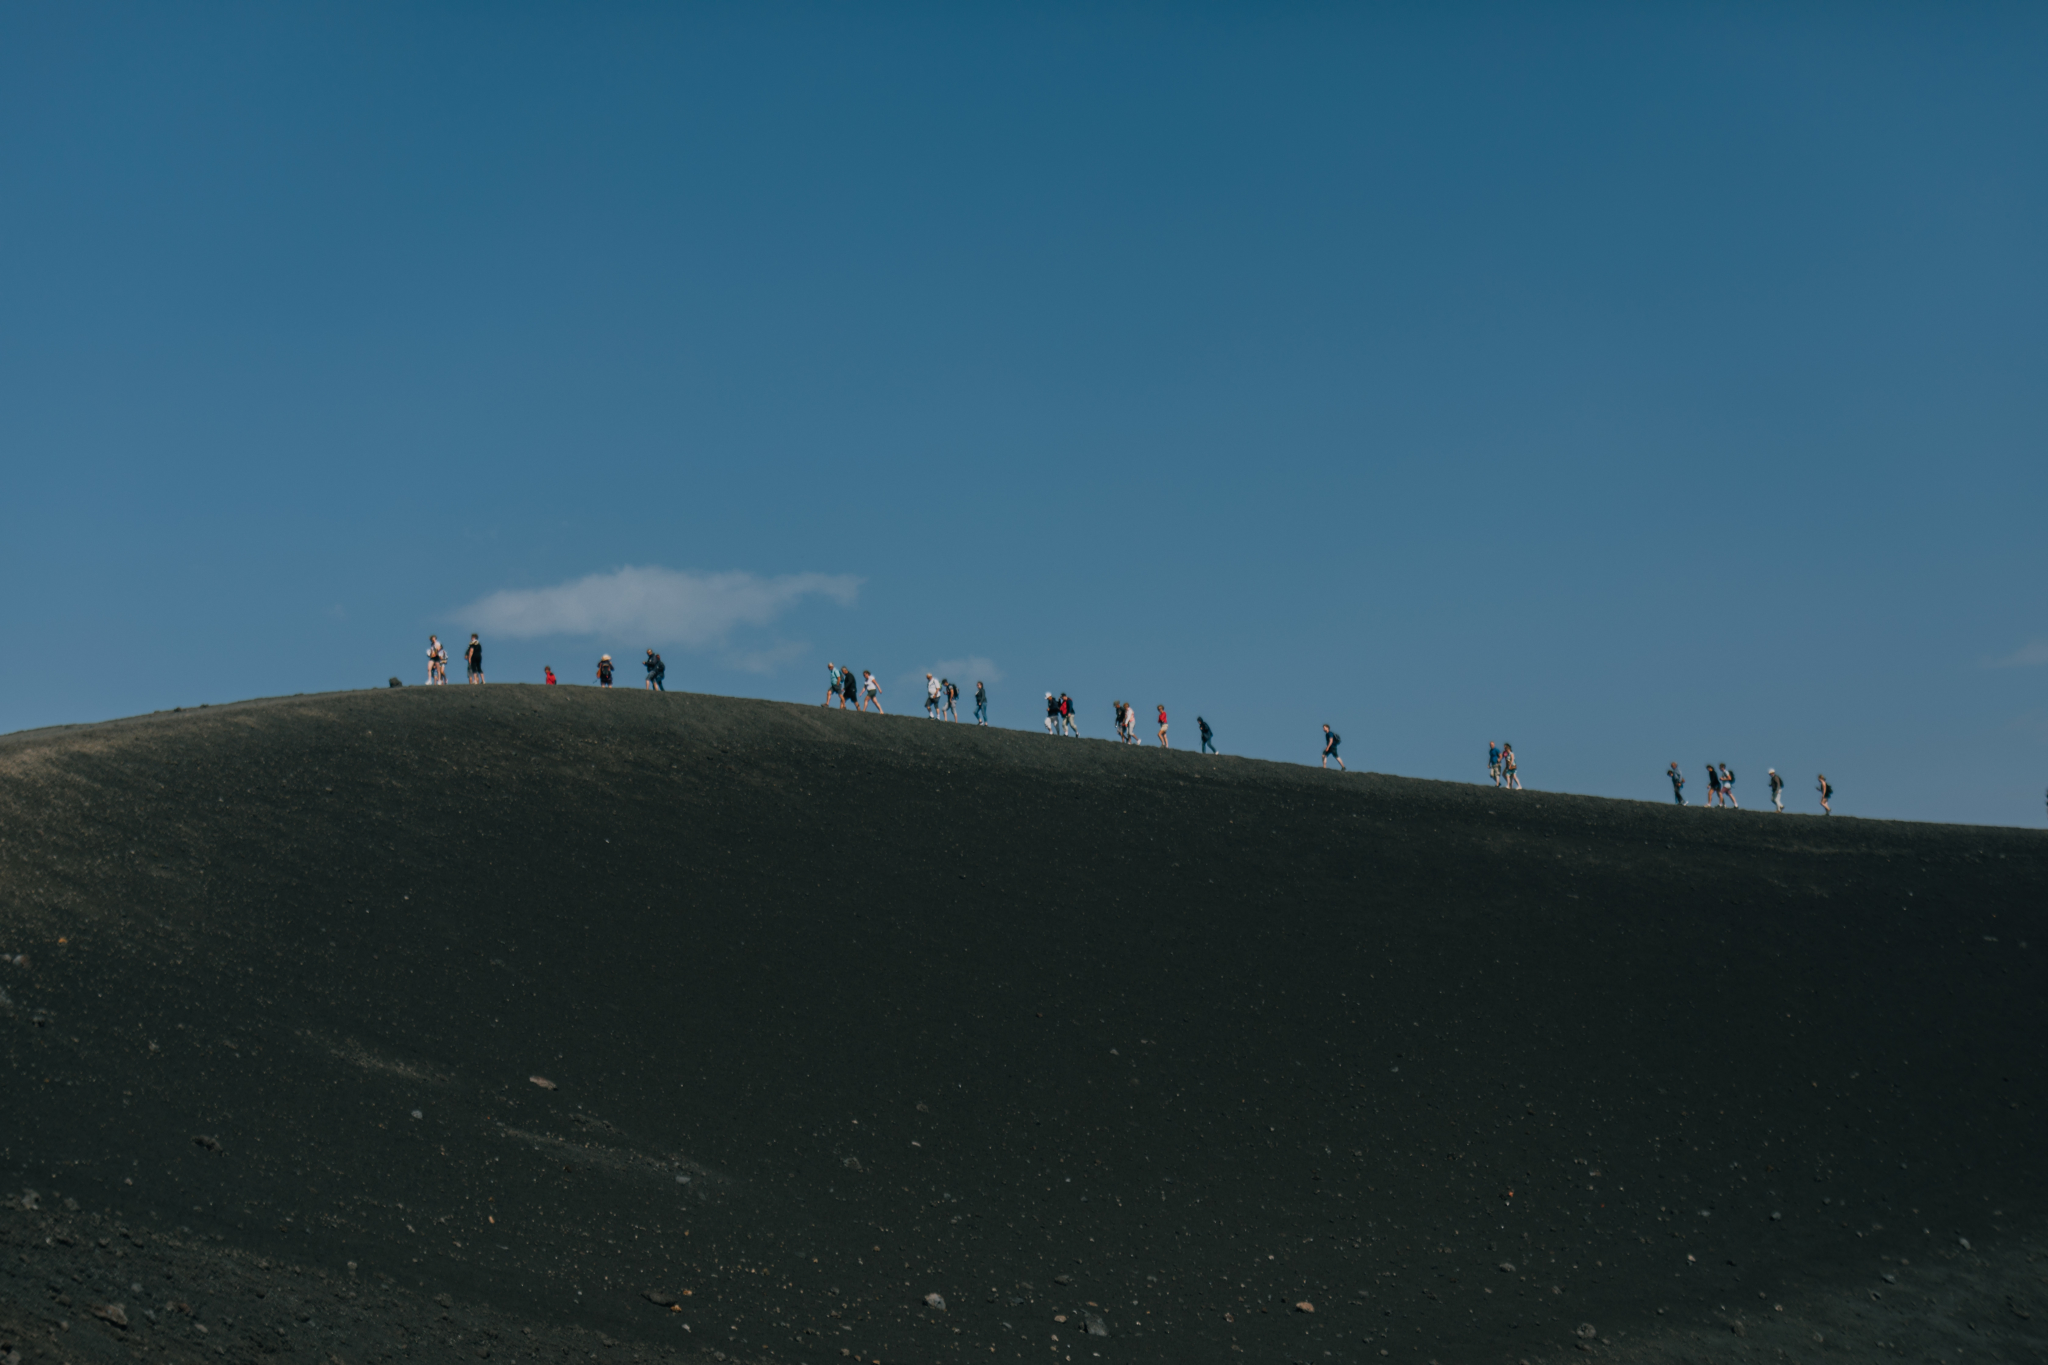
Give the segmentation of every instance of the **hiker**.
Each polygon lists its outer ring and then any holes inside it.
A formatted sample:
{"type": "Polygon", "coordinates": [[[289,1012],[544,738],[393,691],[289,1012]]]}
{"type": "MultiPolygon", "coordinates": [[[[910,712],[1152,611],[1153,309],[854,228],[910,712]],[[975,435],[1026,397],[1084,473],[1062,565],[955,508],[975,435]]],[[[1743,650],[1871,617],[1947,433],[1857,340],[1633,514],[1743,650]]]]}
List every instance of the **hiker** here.
{"type": "Polygon", "coordinates": [[[1046,714],[1045,725],[1049,734],[1057,735],[1057,730],[1059,705],[1056,695],[1049,691],[1045,695],[1046,707],[1046,714]]]}
{"type": "Polygon", "coordinates": [[[1348,771],[1338,753],[1338,749],[1341,739],[1327,723],[1322,726],[1325,736],[1325,743],[1322,752],[1322,767],[1326,769],[1330,760],[1336,760],[1341,771],[1348,771]]]}
{"type": "Polygon", "coordinates": [[[1502,786],[1506,789],[1521,790],[1522,786],[1517,775],[1517,764],[1512,748],[1511,742],[1504,742],[1501,750],[1502,786]]]}
{"type": "Polygon", "coordinates": [[[1170,748],[1168,737],[1168,714],[1163,702],[1156,705],[1159,742],[1162,748],[1170,748]]]}
{"type": "Polygon", "coordinates": [[[1777,813],[1784,812],[1782,793],[1785,784],[1781,776],[1773,768],[1769,770],[1769,787],[1773,803],[1777,813]]]}
{"type": "Polygon", "coordinates": [[[1731,808],[1739,809],[1739,803],[1736,799],[1734,790],[1735,776],[1729,766],[1725,762],[1720,765],[1721,783],[1724,803],[1731,808]]]}
{"type": "Polygon", "coordinates": [[[1135,745],[1141,744],[1136,735],[1136,711],[1134,703],[1120,702],[1122,730],[1125,742],[1135,745]]]}
{"type": "Polygon", "coordinates": [[[545,685],[553,686],[557,684],[557,678],[550,666],[544,666],[544,679],[545,685]]]}
{"type": "Polygon", "coordinates": [[[1501,755],[1499,743],[1489,740],[1488,773],[1493,785],[1498,788],[1501,784],[1501,755]]]}
{"type": "Polygon", "coordinates": [[[1709,794],[1707,804],[1709,808],[1717,807],[1720,801],[1721,789],[1719,774],[1714,765],[1708,764],[1708,788],[1709,794]]]}
{"type": "Polygon", "coordinates": [[[931,673],[926,672],[927,695],[925,707],[929,719],[938,719],[940,683],[931,673]]]}
{"type": "Polygon", "coordinates": [[[612,688],[614,671],[612,660],[610,654],[604,654],[601,658],[597,667],[596,675],[601,688],[608,689],[612,688]]]}
{"type": "Polygon", "coordinates": [[[1668,775],[1672,785],[1675,803],[1681,806],[1688,805],[1682,794],[1682,789],[1685,784],[1685,779],[1679,769],[1677,764],[1674,760],[1670,765],[1668,775]]]}
{"type": "Polygon", "coordinates": [[[473,633],[465,654],[468,672],[468,682],[473,685],[479,685],[485,682],[483,667],[483,653],[478,635],[473,633]]]}
{"type": "Polygon", "coordinates": [[[665,664],[659,654],[648,647],[647,658],[643,665],[647,673],[646,686],[647,690],[665,692],[665,664]]]}
{"type": "Polygon", "coordinates": [[[427,652],[429,663],[427,685],[446,685],[446,651],[436,635],[430,635],[430,643],[427,652]]]}
{"type": "Polygon", "coordinates": [[[841,671],[841,693],[839,709],[844,710],[849,702],[853,704],[855,711],[860,711],[860,686],[851,668],[847,667],[841,671]]]}
{"type": "Polygon", "coordinates": [[[879,699],[879,684],[870,671],[863,670],[866,701],[877,714],[883,714],[883,709],[879,699]]]}
{"type": "Polygon", "coordinates": [[[1060,695],[1060,712],[1063,725],[1068,735],[1076,738],[1080,737],[1074,704],[1069,696],[1063,692],[1060,695]]]}
{"type": "Polygon", "coordinates": [[[1826,778],[1824,774],[1818,774],[1817,789],[1820,795],[1820,801],[1824,815],[1831,815],[1830,801],[1832,794],[1832,787],[1826,778]]]}
{"type": "Polygon", "coordinates": [[[977,680],[975,694],[975,703],[974,714],[978,725],[984,726],[988,725],[987,716],[987,700],[983,681],[977,680]]]}
{"type": "Polygon", "coordinates": [[[1130,738],[1128,727],[1126,705],[1121,699],[1113,700],[1113,730],[1120,743],[1128,743],[1130,738]]]}
{"type": "Polygon", "coordinates": [[[828,689],[826,699],[820,705],[828,708],[842,695],[843,687],[840,668],[835,663],[828,661],[828,689]]]}
{"type": "Polygon", "coordinates": [[[1213,745],[1213,731],[1204,718],[1198,715],[1197,722],[1200,739],[1200,752],[1214,754],[1221,753],[1213,745]]]}
{"type": "Polygon", "coordinates": [[[942,680],[942,690],[945,699],[944,712],[947,719],[957,722],[957,701],[959,694],[958,688],[948,680],[942,680]]]}

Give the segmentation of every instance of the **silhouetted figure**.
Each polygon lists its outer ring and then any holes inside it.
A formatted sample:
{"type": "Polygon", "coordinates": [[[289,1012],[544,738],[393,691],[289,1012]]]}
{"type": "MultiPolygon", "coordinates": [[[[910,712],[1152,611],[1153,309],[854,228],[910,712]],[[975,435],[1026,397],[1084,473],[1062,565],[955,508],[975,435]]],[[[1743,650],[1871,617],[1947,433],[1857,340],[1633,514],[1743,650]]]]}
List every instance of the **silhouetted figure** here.
{"type": "Polygon", "coordinates": [[[665,692],[665,664],[659,654],[649,648],[643,665],[647,672],[646,685],[647,690],[665,692]]]}
{"type": "Polygon", "coordinates": [[[1683,796],[1682,791],[1686,781],[1679,769],[1677,764],[1674,760],[1670,765],[1668,775],[1671,782],[1675,803],[1684,806],[1688,804],[1683,796]]]}
{"type": "Polygon", "coordinates": [[[1348,771],[1338,753],[1338,749],[1341,739],[1327,723],[1322,726],[1325,736],[1325,742],[1322,752],[1322,767],[1326,769],[1330,761],[1336,761],[1341,771],[1348,771]]]}
{"type": "Polygon", "coordinates": [[[1200,751],[1213,754],[1220,752],[1213,745],[1213,731],[1204,718],[1198,715],[1197,722],[1200,739],[1200,751]]]}
{"type": "Polygon", "coordinates": [[[974,716],[978,724],[984,726],[988,725],[987,716],[987,700],[984,683],[978,680],[976,684],[974,716]]]}

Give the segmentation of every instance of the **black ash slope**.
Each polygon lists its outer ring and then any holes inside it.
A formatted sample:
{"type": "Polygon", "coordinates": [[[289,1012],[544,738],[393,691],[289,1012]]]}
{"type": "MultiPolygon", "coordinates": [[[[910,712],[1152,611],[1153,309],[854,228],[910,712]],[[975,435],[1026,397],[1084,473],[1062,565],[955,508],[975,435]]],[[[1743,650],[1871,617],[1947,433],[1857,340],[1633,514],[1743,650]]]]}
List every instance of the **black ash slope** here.
{"type": "Polygon", "coordinates": [[[346,694],[241,705],[0,739],[0,948],[29,960],[0,967],[0,1154],[12,1209],[0,1215],[0,1332],[25,1353],[417,1358],[688,1351],[787,1360],[1511,1360],[1580,1347],[1637,1359],[1778,1345],[1797,1354],[1961,1343],[2038,1355],[2044,1319],[2006,1291],[2038,1235],[2048,840],[2032,832],[1729,813],[1392,779],[709,697],[497,686],[346,694]],[[128,1327],[89,1316],[120,1299],[128,1327]]]}

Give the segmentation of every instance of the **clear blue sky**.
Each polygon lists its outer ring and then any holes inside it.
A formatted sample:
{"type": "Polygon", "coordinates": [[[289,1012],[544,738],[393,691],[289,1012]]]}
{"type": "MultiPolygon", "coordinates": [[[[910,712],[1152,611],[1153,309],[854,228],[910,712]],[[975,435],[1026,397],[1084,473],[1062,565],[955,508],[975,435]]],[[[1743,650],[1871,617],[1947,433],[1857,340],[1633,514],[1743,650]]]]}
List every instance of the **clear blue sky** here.
{"type": "Polygon", "coordinates": [[[2048,781],[2048,9],[2039,6],[349,5],[104,6],[85,3],[0,10],[0,730],[422,676],[429,630],[459,647],[483,623],[492,680],[588,679],[597,656],[664,647],[671,687],[816,701],[828,658],[876,671],[898,710],[927,666],[991,673],[999,723],[1036,726],[1045,689],[1070,690],[1099,737],[1113,697],[1170,705],[1182,743],[1206,714],[1227,751],[1311,762],[1327,719],[1357,768],[1481,781],[1487,740],[1513,740],[1530,786],[1669,800],[1665,764],[1732,763],[1753,806],[1775,764],[1804,808],[1825,769],[1846,813],[2039,825],[2048,781]]]}

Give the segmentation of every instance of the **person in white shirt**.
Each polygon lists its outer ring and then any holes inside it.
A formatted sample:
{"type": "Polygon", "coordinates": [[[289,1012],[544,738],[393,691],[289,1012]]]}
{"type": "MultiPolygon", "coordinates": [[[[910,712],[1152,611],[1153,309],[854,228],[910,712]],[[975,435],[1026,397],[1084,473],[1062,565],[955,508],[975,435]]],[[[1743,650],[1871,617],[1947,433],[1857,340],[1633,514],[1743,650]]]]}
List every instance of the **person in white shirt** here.
{"type": "Polygon", "coordinates": [[[925,676],[927,681],[927,699],[926,706],[928,718],[937,719],[939,714],[940,683],[929,671],[925,676]]]}

